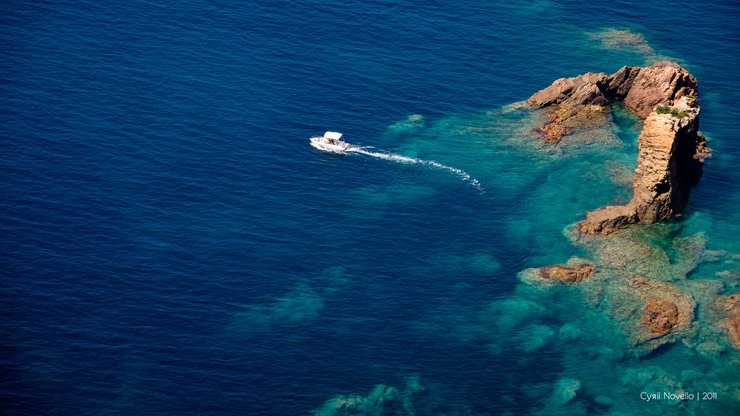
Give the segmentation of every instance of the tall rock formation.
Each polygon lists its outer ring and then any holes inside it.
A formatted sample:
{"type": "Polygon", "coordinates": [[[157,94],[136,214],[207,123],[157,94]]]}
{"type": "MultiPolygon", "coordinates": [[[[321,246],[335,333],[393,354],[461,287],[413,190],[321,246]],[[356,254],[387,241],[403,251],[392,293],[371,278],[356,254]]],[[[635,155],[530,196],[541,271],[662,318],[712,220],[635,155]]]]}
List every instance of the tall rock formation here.
{"type": "Polygon", "coordinates": [[[704,159],[710,154],[704,138],[698,131],[700,109],[697,103],[697,80],[677,63],[663,61],[646,68],[625,66],[612,75],[588,73],[576,77],[557,80],[550,86],[536,93],[526,101],[530,104],[548,110],[548,121],[541,129],[548,143],[557,142],[573,130],[607,122],[608,103],[614,100],[623,100],[625,105],[646,120],[638,141],[638,163],[633,184],[633,197],[628,204],[621,206],[608,206],[588,213],[586,219],[579,224],[581,232],[592,234],[607,234],[633,223],[651,223],[669,218],[683,208],[688,200],[691,188],[699,180],[704,159]]]}

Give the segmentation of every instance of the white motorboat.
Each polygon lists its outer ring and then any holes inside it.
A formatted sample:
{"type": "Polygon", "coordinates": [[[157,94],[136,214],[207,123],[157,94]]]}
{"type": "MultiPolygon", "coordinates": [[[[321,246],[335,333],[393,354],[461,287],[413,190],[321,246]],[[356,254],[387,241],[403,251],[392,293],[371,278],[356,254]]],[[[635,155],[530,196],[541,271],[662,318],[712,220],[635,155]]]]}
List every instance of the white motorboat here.
{"type": "Polygon", "coordinates": [[[326,131],[323,136],[319,136],[311,137],[310,140],[311,145],[316,148],[323,151],[338,153],[343,153],[347,151],[350,145],[347,143],[341,140],[342,134],[338,132],[326,131]]]}

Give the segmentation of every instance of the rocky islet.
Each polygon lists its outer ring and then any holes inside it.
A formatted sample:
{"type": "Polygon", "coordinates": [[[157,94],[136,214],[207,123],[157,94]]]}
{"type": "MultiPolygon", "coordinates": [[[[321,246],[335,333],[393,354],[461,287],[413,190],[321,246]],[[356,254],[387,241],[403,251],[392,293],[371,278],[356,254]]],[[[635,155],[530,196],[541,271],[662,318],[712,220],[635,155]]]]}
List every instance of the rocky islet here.
{"type": "MultiPolygon", "coordinates": [[[[568,145],[564,140],[579,131],[593,130],[595,135],[611,122],[610,113],[611,103],[620,102],[645,121],[638,139],[638,160],[632,184],[632,199],[624,205],[607,206],[591,211],[572,230],[574,243],[588,247],[595,257],[595,262],[574,258],[567,263],[526,270],[521,273],[522,280],[530,284],[553,283],[576,283],[589,295],[608,299],[604,303],[596,302],[622,323],[630,343],[642,354],[666,343],[691,336],[697,300],[676,279],[683,279],[696,265],[675,270],[675,276],[667,269],[650,271],[650,278],[640,274],[640,269],[654,269],[655,249],[648,250],[635,236],[640,232],[617,236],[618,232],[633,224],[650,224],[674,218],[686,205],[692,188],[701,177],[704,160],[712,154],[699,130],[698,81],[685,69],[674,62],[662,61],[648,67],[623,67],[613,74],[591,73],[557,80],[548,87],[533,94],[526,103],[544,113],[543,123],[535,131],[548,145],[568,145]],[[583,284],[597,270],[610,281],[583,284]],[[634,255],[613,255],[623,252],[623,247],[634,255]],[[594,290],[600,283],[604,288],[594,290]]],[[[720,324],[735,347],[740,348],[740,302],[735,294],[719,297],[713,305],[721,318],[720,324]]],[[[669,265],[671,260],[658,249],[658,263],[669,265]]]]}
{"type": "Polygon", "coordinates": [[[563,138],[577,130],[601,128],[609,123],[609,103],[620,101],[645,121],[638,142],[638,164],[633,182],[633,197],[626,205],[608,206],[589,212],[585,220],[580,223],[580,231],[589,234],[607,234],[635,223],[650,223],[667,219],[680,212],[688,200],[691,188],[701,176],[703,163],[711,151],[706,145],[706,140],[699,130],[698,81],[679,64],[667,61],[661,61],[649,67],[623,67],[612,75],[601,73],[587,73],[575,77],[558,79],[548,87],[533,94],[526,102],[546,112],[546,122],[536,130],[544,137],[545,143],[559,143],[563,138]]]}

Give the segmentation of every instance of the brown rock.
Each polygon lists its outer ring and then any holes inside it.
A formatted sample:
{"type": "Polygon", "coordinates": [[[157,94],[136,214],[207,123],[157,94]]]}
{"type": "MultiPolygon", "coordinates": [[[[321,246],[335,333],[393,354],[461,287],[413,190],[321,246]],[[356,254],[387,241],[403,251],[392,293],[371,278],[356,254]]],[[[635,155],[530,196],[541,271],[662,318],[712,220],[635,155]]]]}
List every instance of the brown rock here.
{"type": "Polygon", "coordinates": [[[581,128],[595,124],[604,124],[609,121],[603,116],[603,107],[608,106],[608,101],[596,84],[606,81],[607,76],[603,73],[587,73],[576,77],[559,79],[548,87],[532,95],[526,102],[540,108],[551,107],[547,122],[539,131],[543,134],[545,143],[557,143],[566,135],[575,128],[581,128]]]}
{"type": "Polygon", "coordinates": [[[593,211],[588,212],[586,218],[578,224],[580,232],[586,234],[608,234],[614,231],[638,222],[637,214],[633,205],[629,204],[624,206],[606,206],[593,211]]]}
{"type": "Polygon", "coordinates": [[[698,89],[697,80],[687,71],[676,63],[667,61],[660,61],[649,67],[643,68],[626,66],[599,83],[599,87],[605,96],[610,99],[624,100],[625,106],[634,110],[642,118],[646,118],[658,104],[665,104],[685,96],[696,97],[698,89]]]}
{"type": "Polygon", "coordinates": [[[608,206],[588,213],[586,219],[578,225],[581,232],[589,234],[607,234],[634,223],[651,223],[669,218],[682,209],[688,200],[691,188],[701,176],[703,162],[711,153],[703,136],[698,133],[700,109],[696,99],[698,85],[696,79],[677,63],[662,61],[645,68],[625,66],[610,76],[600,73],[588,73],[574,77],[559,79],[548,87],[532,95],[527,101],[530,105],[548,109],[548,121],[539,129],[546,143],[556,143],[575,130],[602,126],[608,123],[607,111],[609,100],[623,100],[626,107],[633,109],[646,122],[639,138],[638,166],[635,172],[632,201],[623,206],[608,206]]]}
{"type": "Polygon", "coordinates": [[[635,79],[642,68],[638,67],[633,67],[625,66],[604,80],[599,86],[605,96],[612,97],[618,99],[624,99],[631,87],[635,79]]]}
{"type": "Polygon", "coordinates": [[[740,349],[740,293],[719,297],[715,304],[715,308],[719,310],[720,314],[723,318],[722,321],[722,325],[727,332],[731,342],[735,348],[740,349]]]}
{"type": "Polygon", "coordinates": [[[699,179],[695,176],[697,160],[693,158],[696,153],[699,109],[686,106],[685,102],[671,106],[672,110],[683,112],[685,116],[681,118],[668,114],[658,114],[654,111],[648,118],[638,140],[638,164],[633,185],[633,201],[636,201],[638,216],[641,222],[651,222],[666,219],[686,205],[692,185],[699,179]]]}
{"type": "Polygon", "coordinates": [[[659,114],[655,110],[647,117],[638,141],[638,165],[633,183],[633,197],[626,206],[608,206],[588,213],[586,219],[579,224],[581,232],[589,234],[607,234],[635,223],[651,223],[669,218],[682,209],[688,201],[691,190],[701,176],[703,161],[711,150],[706,147],[704,137],[698,134],[699,108],[692,106],[691,100],[685,97],[666,107],[668,114],[659,114]]]}
{"type": "Polygon", "coordinates": [[[556,143],[564,136],[569,132],[568,128],[562,124],[559,117],[555,114],[551,114],[548,116],[549,120],[539,131],[545,136],[545,143],[556,143]]]}
{"type": "Polygon", "coordinates": [[[698,81],[687,71],[675,62],[661,61],[649,67],[640,69],[628,87],[628,91],[624,98],[625,106],[636,111],[639,116],[643,118],[648,117],[657,104],[664,104],[688,95],[697,96],[698,81]]]}
{"type": "MultiPolygon", "coordinates": [[[[598,82],[602,82],[608,77],[603,73],[587,73],[575,77],[567,78],[562,78],[555,81],[548,87],[539,91],[531,96],[526,102],[540,108],[549,106],[555,104],[559,104],[571,97],[575,91],[584,86],[594,85],[598,82]]],[[[577,98],[583,100],[583,90],[577,94],[577,98]]]]}
{"type": "Polygon", "coordinates": [[[667,335],[678,322],[678,309],[675,303],[661,298],[651,297],[643,309],[643,315],[640,323],[649,327],[652,334],[659,336],[667,335]]]}
{"type": "Polygon", "coordinates": [[[539,268],[539,275],[545,279],[567,283],[581,282],[583,280],[590,277],[595,270],[595,265],[588,263],[582,263],[576,266],[556,265],[539,268]]]}
{"type": "MultiPolygon", "coordinates": [[[[648,116],[656,105],[667,103],[685,96],[695,96],[697,92],[697,80],[677,63],[662,61],[646,68],[625,66],[610,76],[603,73],[587,73],[574,77],[558,79],[549,86],[532,95],[526,102],[539,108],[554,107],[553,113],[549,117],[549,122],[539,130],[544,134],[546,143],[555,143],[571,131],[594,118],[591,113],[609,105],[609,100],[623,100],[626,107],[635,110],[640,117],[644,118],[648,116]]],[[[609,120],[597,118],[603,123],[609,120]]]]}
{"type": "Polygon", "coordinates": [[[693,158],[702,164],[707,158],[711,157],[712,149],[707,146],[706,139],[701,133],[697,133],[697,144],[693,158]]]}
{"type": "Polygon", "coordinates": [[[623,296],[631,302],[640,302],[642,306],[638,320],[636,330],[632,336],[632,341],[637,345],[642,345],[650,350],[662,344],[676,339],[680,333],[685,333],[689,330],[694,314],[696,303],[690,294],[680,290],[672,284],[641,278],[636,278],[631,280],[629,285],[624,288],[623,296]]]}

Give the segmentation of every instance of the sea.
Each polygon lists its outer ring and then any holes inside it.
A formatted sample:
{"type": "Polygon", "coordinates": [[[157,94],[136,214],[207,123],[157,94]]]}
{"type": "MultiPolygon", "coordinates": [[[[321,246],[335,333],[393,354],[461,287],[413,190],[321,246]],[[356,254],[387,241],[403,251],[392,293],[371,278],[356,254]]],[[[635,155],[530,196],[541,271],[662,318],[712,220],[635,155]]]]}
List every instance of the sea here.
{"type": "Polygon", "coordinates": [[[394,1],[376,0],[234,1],[4,0],[0,26],[0,415],[737,415],[740,410],[740,353],[731,345],[713,304],[719,296],[738,292],[740,262],[740,148],[737,124],[740,99],[740,3],[733,1],[520,0],[394,1]],[[643,273],[679,288],[696,300],[693,331],[646,353],[630,342],[634,313],[601,301],[618,282],[596,276],[591,283],[542,287],[522,279],[522,270],[584,258],[602,267],[596,254],[573,239],[572,227],[588,210],[629,200],[642,120],[615,102],[610,135],[545,146],[534,131],[536,114],[518,104],[556,79],[590,71],[611,73],[626,65],[645,66],[664,59],[678,62],[699,79],[700,127],[714,151],[685,211],[673,223],[644,227],[644,246],[668,260],[643,266],[643,273]],[[341,131],[354,150],[343,154],[320,152],[308,140],[327,131],[341,131]],[[680,250],[690,240],[696,250],[680,250]]]}

